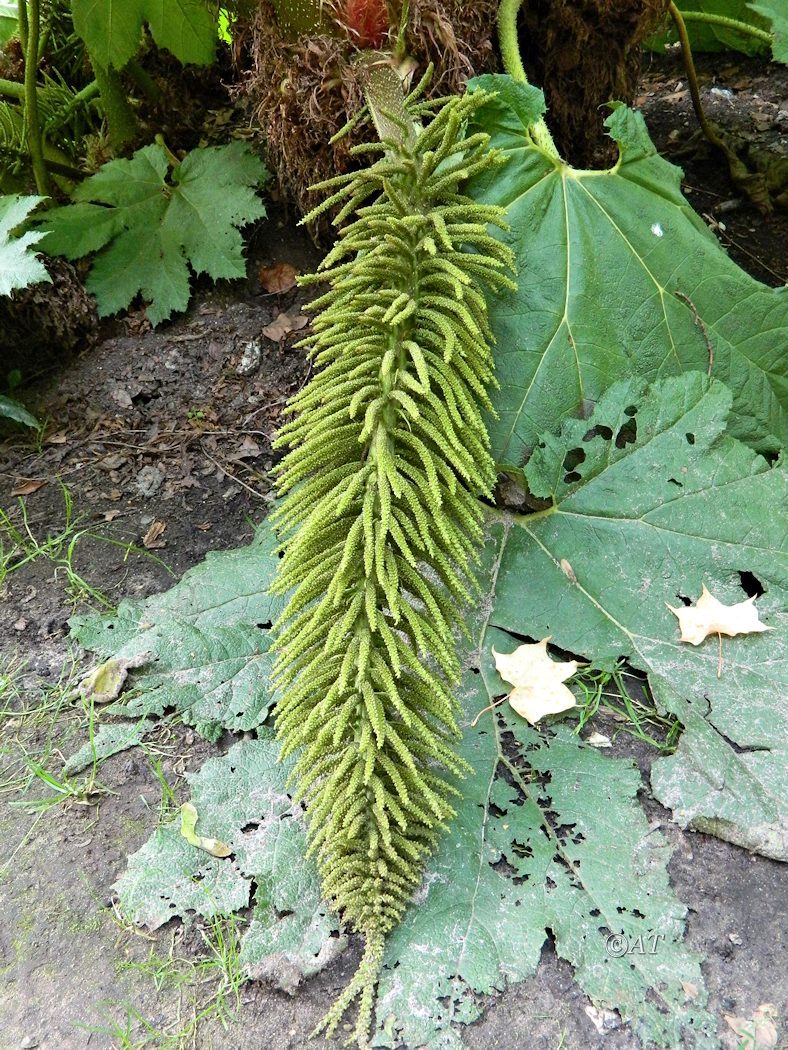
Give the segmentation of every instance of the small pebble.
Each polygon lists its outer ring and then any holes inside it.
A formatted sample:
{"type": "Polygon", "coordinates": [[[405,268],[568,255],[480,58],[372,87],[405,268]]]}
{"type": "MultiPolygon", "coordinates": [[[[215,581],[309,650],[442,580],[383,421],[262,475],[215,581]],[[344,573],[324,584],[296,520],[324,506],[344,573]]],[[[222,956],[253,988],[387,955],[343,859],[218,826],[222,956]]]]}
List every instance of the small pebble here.
{"type": "Polygon", "coordinates": [[[243,348],[239,362],[236,369],[237,374],[243,377],[248,377],[254,374],[259,367],[261,359],[261,345],[259,337],[254,339],[249,340],[243,348]]]}

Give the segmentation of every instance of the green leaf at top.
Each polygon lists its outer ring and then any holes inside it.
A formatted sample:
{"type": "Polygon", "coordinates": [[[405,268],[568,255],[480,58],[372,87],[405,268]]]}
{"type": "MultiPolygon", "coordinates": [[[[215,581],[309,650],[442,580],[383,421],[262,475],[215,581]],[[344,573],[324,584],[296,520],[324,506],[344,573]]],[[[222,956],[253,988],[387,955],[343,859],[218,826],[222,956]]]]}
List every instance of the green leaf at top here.
{"type": "Polygon", "coordinates": [[[0,296],[8,295],[15,289],[20,289],[39,282],[51,282],[51,278],[44,266],[30,248],[43,238],[40,232],[27,232],[19,236],[14,236],[14,230],[22,224],[40,201],[40,196],[0,196],[0,296]]]}
{"type": "Polygon", "coordinates": [[[215,58],[217,35],[217,5],[206,0],[104,0],[72,0],[72,15],[76,32],[85,42],[94,61],[104,68],[114,67],[120,70],[133,57],[140,45],[143,27],[147,24],[157,45],[168,50],[183,63],[210,64],[215,58]]]}
{"type": "MultiPolygon", "coordinates": [[[[693,52],[737,51],[750,55],[766,52],[767,46],[763,40],[729,26],[690,19],[685,21],[693,52]]],[[[676,0],[676,5],[682,13],[700,12],[704,14],[721,16],[765,30],[769,26],[759,17],[753,15],[750,4],[745,0],[676,0]]],[[[660,33],[646,42],[646,47],[661,52],[668,41],[677,41],[677,35],[674,24],[667,14],[660,33]]]]}
{"type": "Polygon", "coordinates": [[[44,246],[49,252],[73,259],[98,251],[86,285],[96,297],[101,317],[125,309],[139,292],[149,304],[147,315],[154,325],[187,306],[190,294],[190,266],[197,273],[207,273],[212,279],[245,277],[244,245],[238,228],[265,215],[265,209],[255,189],[266,181],[266,169],[245,143],[235,142],[225,146],[195,149],[174,168],[164,147],[156,143],[139,150],[130,160],[112,160],[75,189],[73,204],[51,210],[46,216],[44,246]]]}
{"type": "Polygon", "coordinates": [[[786,437],[788,390],[788,289],[771,289],[754,280],[731,261],[680,193],[680,171],[657,155],[640,115],[622,106],[606,122],[620,150],[619,162],[609,171],[577,171],[534,146],[528,129],[543,106],[540,92],[500,76],[482,77],[475,84],[501,92],[479,118],[509,162],[474,187],[474,197],[506,207],[510,240],[517,253],[519,291],[492,304],[490,318],[497,341],[496,366],[500,389],[493,398],[498,417],[490,422],[494,453],[500,462],[521,462],[541,432],[553,429],[555,421],[589,407],[612,383],[632,375],[651,380],[689,370],[710,371],[734,391],[730,432],[758,448],[774,451],[786,437]]]}
{"type": "Polygon", "coordinates": [[[772,48],[772,55],[774,60],[781,63],[788,64],[788,9],[783,0],[759,0],[759,2],[747,4],[751,11],[767,20],[773,35],[772,48]]]}

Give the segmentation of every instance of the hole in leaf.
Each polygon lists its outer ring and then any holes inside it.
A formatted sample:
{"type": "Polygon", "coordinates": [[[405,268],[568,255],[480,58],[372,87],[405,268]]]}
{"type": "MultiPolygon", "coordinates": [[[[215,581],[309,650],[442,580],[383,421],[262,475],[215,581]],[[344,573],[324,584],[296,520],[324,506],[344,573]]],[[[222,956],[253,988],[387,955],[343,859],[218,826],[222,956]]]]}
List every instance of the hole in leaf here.
{"type": "Polygon", "coordinates": [[[758,597],[765,593],[765,588],[759,579],[751,571],[745,570],[738,573],[742,589],[744,590],[748,597],[758,597]]]}
{"type": "Polygon", "coordinates": [[[258,629],[265,630],[270,630],[272,627],[272,622],[273,621],[269,620],[263,623],[259,623],[256,625],[258,629]]]}
{"type": "Polygon", "coordinates": [[[569,450],[566,454],[563,463],[563,468],[568,472],[572,471],[586,459],[585,451],[579,448],[575,448],[569,450]]]}
{"type": "Polygon", "coordinates": [[[564,475],[564,483],[568,484],[573,483],[582,479],[582,475],[575,471],[573,471],[564,475]]]}
{"type": "Polygon", "coordinates": [[[637,422],[633,419],[621,426],[615,438],[615,446],[620,449],[625,448],[627,444],[634,443],[637,439],[637,422]]]}
{"type": "Polygon", "coordinates": [[[687,432],[685,436],[687,441],[690,445],[694,445],[696,439],[694,433],[687,432]]]}
{"type": "Polygon", "coordinates": [[[511,878],[515,877],[517,873],[516,869],[502,856],[498,861],[491,865],[494,870],[500,874],[511,878]]]}
{"type": "Polygon", "coordinates": [[[256,820],[252,820],[240,828],[242,833],[247,833],[255,830],[260,826],[260,821],[256,820]]]}
{"type": "Polygon", "coordinates": [[[674,478],[669,478],[667,483],[673,484],[679,488],[683,488],[683,484],[681,482],[674,478]]]}
{"type": "Polygon", "coordinates": [[[688,597],[684,595],[677,593],[675,596],[683,605],[688,607],[692,604],[692,600],[688,597]]]}
{"type": "Polygon", "coordinates": [[[630,405],[624,410],[624,414],[630,418],[634,417],[637,413],[638,410],[636,406],[630,405]]]}
{"type": "Polygon", "coordinates": [[[587,442],[591,441],[594,437],[599,436],[606,440],[612,440],[613,432],[611,428],[605,425],[599,424],[589,429],[583,437],[582,441],[587,442]]]}

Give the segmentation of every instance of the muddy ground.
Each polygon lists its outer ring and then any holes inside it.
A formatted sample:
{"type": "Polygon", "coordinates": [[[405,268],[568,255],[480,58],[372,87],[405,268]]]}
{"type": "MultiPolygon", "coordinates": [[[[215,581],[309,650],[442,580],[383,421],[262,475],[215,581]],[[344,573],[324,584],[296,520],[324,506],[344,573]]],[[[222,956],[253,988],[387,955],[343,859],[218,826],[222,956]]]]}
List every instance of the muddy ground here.
{"type": "MultiPolygon", "coordinates": [[[[125,929],[111,910],[111,884],[157,823],[163,790],[148,759],[134,752],[114,756],[99,770],[103,793],[36,812],[28,807],[48,792],[29,772],[19,747],[57,776],[61,759],[83,742],[84,720],[67,696],[77,674],[66,622],[74,610],[109,602],[162,590],[210,550],[230,548],[246,542],[270,502],[271,440],[282,404],[306,378],[296,330],[269,338],[260,333],[282,312],[299,324],[302,292],[263,293],[257,269],[280,261],[305,271],[319,255],[290,219],[279,212],[254,235],[247,287],[198,289],[188,315],[152,333],[139,313],[107,326],[101,344],[58,370],[47,372],[23,396],[49,422],[40,448],[23,434],[0,444],[0,506],[21,526],[18,492],[23,494],[30,531],[39,542],[63,532],[67,516],[59,480],[70,490],[77,532],[70,572],[64,564],[75,528],[49,559],[41,555],[7,575],[0,599],[0,1050],[39,1047],[49,1050],[168,1045],[160,1034],[184,1032],[215,987],[183,963],[174,969],[188,979],[158,986],[154,975],[129,968],[156,954],[193,961],[206,953],[198,927],[163,929],[153,938],[125,929]]],[[[703,835],[681,833],[657,804],[645,803],[675,848],[670,870],[677,896],[688,905],[688,943],[703,956],[706,981],[723,1034],[725,1013],[748,1017],[764,1001],[785,1013],[785,870],[779,865],[703,835]]],[[[465,1046],[506,1050],[621,1050],[638,1046],[625,1026],[599,1034],[584,1009],[589,1005],[565,964],[547,946],[537,975],[498,999],[480,1022],[464,1031],[465,1046]]],[[[356,944],[293,998],[256,984],[242,987],[236,1016],[225,1029],[215,1016],[198,1026],[187,1046],[271,1050],[312,1045],[307,1034],[356,967],[356,944]]],[[[739,263],[769,285],[786,281],[786,214],[763,217],[736,191],[719,160],[702,147],[681,157],[689,197],[739,263]]],[[[785,158],[788,130],[788,80],[772,66],[726,59],[700,62],[704,96],[715,116],[785,158]]],[[[683,70],[673,56],[647,63],[640,100],[657,142],[669,156],[686,148],[694,127],[683,70]]],[[[184,773],[198,768],[212,747],[182,728],[155,740],[162,771],[180,802],[185,796],[184,773]]],[[[633,754],[646,772],[651,755],[622,741],[617,753],[633,754]]]]}

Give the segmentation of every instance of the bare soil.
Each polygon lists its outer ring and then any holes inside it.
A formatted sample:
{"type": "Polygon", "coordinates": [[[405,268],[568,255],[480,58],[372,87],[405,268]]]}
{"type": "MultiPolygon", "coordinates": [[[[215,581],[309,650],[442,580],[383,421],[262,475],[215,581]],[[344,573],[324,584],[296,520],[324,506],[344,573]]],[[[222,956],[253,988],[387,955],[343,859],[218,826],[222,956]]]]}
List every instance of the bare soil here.
{"type": "MultiPolygon", "coordinates": [[[[30,530],[41,541],[62,531],[65,511],[58,478],[71,492],[79,529],[90,532],[76,542],[73,569],[112,603],[162,590],[210,551],[244,544],[270,501],[271,440],[282,405],[307,376],[295,331],[276,341],[260,334],[279,313],[298,316],[304,293],[263,294],[257,268],[282,260],[303,271],[313,267],[319,255],[293,222],[278,214],[254,238],[246,288],[199,289],[187,316],[151,332],[140,314],[112,324],[97,347],[38,380],[25,394],[26,403],[50,420],[41,448],[22,435],[0,444],[0,506],[19,524],[18,491],[24,492],[30,530]],[[106,540],[142,548],[138,555],[106,540]],[[260,364],[254,369],[254,342],[260,349],[260,364]]],[[[28,802],[46,793],[35,787],[22,797],[8,789],[20,769],[19,743],[33,756],[45,753],[48,739],[66,756],[81,743],[84,726],[76,708],[66,705],[56,719],[26,725],[18,716],[21,702],[32,703],[71,666],[67,622],[76,605],[64,568],[41,556],[9,574],[0,597],[0,656],[25,664],[15,677],[23,692],[0,724],[0,1050],[175,1046],[150,1033],[183,1030],[211,985],[176,987],[126,967],[155,953],[193,959],[206,952],[197,928],[172,924],[151,938],[119,926],[111,906],[111,884],[157,823],[162,789],[147,758],[134,751],[116,756],[100,768],[99,779],[107,790],[86,804],[55,805],[39,815],[9,802],[28,802]]],[[[670,870],[676,892],[689,908],[687,941],[701,956],[712,1007],[725,1034],[724,1014],[747,1016],[764,1001],[785,1012],[786,871],[777,864],[704,835],[682,833],[656,803],[643,800],[675,848],[670,870]]],[[[462,1037],[468,1048],[511,1050],[633,1050],[638,1044],[625,1025],[598,1034],[569,968],[547,945],[537,975],[504,995],[462,1037]]],[[[236,1019],[225,1030],[215,1018],[200,1025],[190,1046],[244,1050],[312,1046],[308,1033],[356,967],[358,946],[353,943],[339,960],[292,997],[257,984],[243,986],[236,1019]]],[[[690,198],[737,260],[759,279],[775,285],[786,280],[786,214],[764,217],[740,197],[720,162],[701,145],[682,158],[690,198]]],[[[788,118],[786,75],[760,62],[740,62],[731,74],[741,86],[722,98],[729,120],[750,126],[756,112],[769,112],[772,150],[784,150],[788,118]]],[[[666,152],[687,141],[694,126],[680,65],[671,57],[653,61],[645,73],[641,101],[657,143],[666,152]]],[[[196,770],[214,747],[182,727],[155,740],[164,773],[180,801],[185,797],[184,772],[196,770]]],[[[731,77],[728,57],[701,62],[705,94],[731,77]]],[[[619,736],[615,753],[633,755],[646,774],[652,755],[619,736]]],[[[57,752],[46,767],[59,775],[57,752]]]]}

